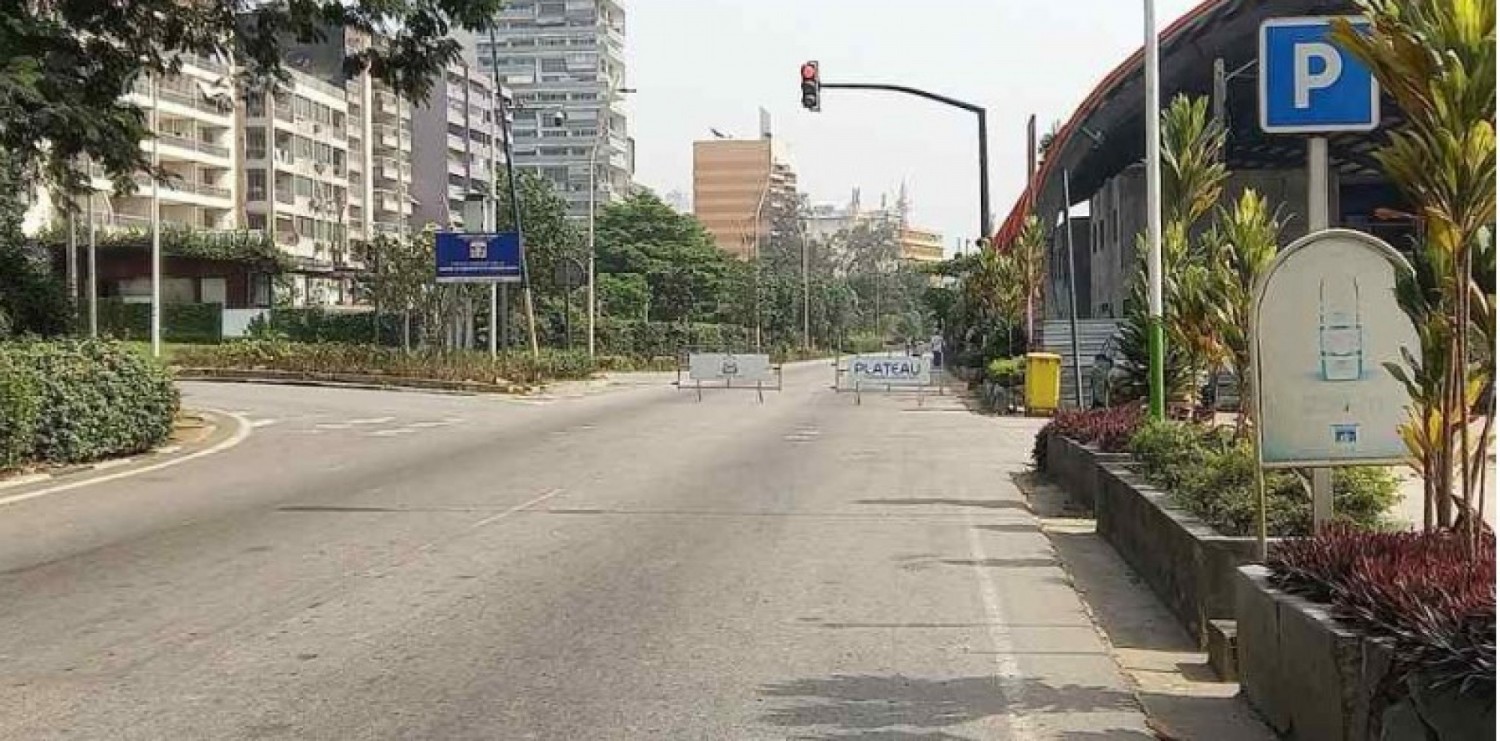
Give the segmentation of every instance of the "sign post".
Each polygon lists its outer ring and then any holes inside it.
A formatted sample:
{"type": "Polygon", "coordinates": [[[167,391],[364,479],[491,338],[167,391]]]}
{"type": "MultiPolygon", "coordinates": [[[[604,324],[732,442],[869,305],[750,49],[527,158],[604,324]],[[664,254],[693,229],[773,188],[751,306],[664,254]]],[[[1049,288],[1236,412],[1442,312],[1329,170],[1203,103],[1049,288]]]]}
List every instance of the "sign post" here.
{"type": "MultiPolygon", "coordinates": [[[[1403,349],[1420,346],[1415,329],[1396,300],[1397,274],[1411,274],[1412,268],[1391,246],[1369,234],[1333,228],[1302,237],[1281,253],[1255,288],[1251,314],[1251,356],[1257,454],[1260,468],[1313,467],[1315,528],[1332,517],[1331,466],[1400,465],[1407,456],[1399,428],[1406,418],[1407,395],[1401,383],[1384,368],[1386,363],[1401,363],[1403,349]]],[[[1261,499],[1258,555],[1265,557],[1265,507],[1261,499]]]]}
{"type": "MultiPolygon", "coordinates": [[[[1261,25],[1259,39],[1259,101],[1261,129],[1270,134],[1311,134],[1307,140],[1307,228],[1310,236],[1330,227],[1329,204],[1329,160],[1326,133],[1342,131],[1371,131],[1379,125],[1380,92],[1377,80],[1360,61],[1335,45],[1329,37],[1332,17],[1293,17],[1268,19],[1261,25]]],[[[1319,528],[1332,514],[1331,472],[1315,467],[1312,476],[1314,526],[1319,528]]],[[[1357,29],[1368,29],[1368,20],[1350,16],[1347,20],[1357,29]]],[[[1264,532],[1260,555],[1264,558],[1264,532]]]]}

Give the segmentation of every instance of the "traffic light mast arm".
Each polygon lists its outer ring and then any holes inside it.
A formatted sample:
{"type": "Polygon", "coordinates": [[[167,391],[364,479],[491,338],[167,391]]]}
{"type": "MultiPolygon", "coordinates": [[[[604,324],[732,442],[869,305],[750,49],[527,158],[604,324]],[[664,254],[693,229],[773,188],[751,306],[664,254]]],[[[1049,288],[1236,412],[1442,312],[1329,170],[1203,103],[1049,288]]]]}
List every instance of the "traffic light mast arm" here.
{"type": "Polygon", "coordinates": [[[980,239],[988,239],[992,236],[990,217],[989,192],[989,174],[987,148],[987,127],[986,110],[980,106],[943,95],[907,86],[875,83],[837,83],[821,82],[820,89],[870,90],[896,92],[924,98],[974,113],[978,118],[978,160],[980,183],[980,239]]]}
{"type": "Polygon", "coordinates": [[[821,82],[821,89],[877,90],[903,93],[920,97],[963,109],[981,115],[986,111],[983,107],[939,94],[911,87],[899,85],[871,83],[839,83],[821,82]]]}

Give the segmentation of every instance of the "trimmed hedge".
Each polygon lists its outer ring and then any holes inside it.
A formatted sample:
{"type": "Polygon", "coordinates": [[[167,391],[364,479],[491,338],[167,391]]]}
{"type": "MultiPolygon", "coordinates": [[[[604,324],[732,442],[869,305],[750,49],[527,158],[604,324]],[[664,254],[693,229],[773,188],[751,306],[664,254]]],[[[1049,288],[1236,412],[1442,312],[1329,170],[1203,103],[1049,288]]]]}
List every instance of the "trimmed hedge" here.
{"type": "MultiPolygon", "coordinates": [[[[187,343],[216,343],[222,341],[222,306],[214,303],[163,303],[162,332],[165,341],[187,343]]],[[[150,337],[150,303],[129,303],[116,299],[99,301],[99,327],[102,335],[125,341],[148,341],[150,337]]]]}
{"type": "Polygon", "coordinates": [[[31,341],[0,344],[0,469],[31,461],[62,463],[81,462],[150,450],[170,437],[180,398],[169,373],[161,366],[113,342],[92,340],[64,340],[51,342],[31,341]]]}
{"type": "MultiPolygon", "coordinates": [[[[1130,440],[1129,449],[1146,479],[1168,493],[1172,500],[1223,534],[1237,536],[1254,535],[1258,510],[1255,493],[1256,460],[1249,442],[1235,439],[1229,430],[1172,421],[1146,422],[1130,440]]],[[[1398,481],[1387,470],[1373,467],[1340,467],[1333,470],[1334,519],[1365,529],[1376,529],[1385,526],[1385,514],[1398,498],[1398,481]]],[[[1310,492],[1296,472],[1268,469],[1264,474],[1268,534],[1276,537],[1308,535],[1312,529],[1310,492]]]]}
{"type": "Polygon", "coordinates": [[[588,378],[596,369],[585,352],[546,350],[535,360],[525,351],[507,351],[494,360],[485,352],[426,349],[405,352],[396,348],[340,343],[298,343],[279,340],[244,340],[213,346],[182,347],[175,352],[173,362],[181,367],[227,369],[268,370],[311,373],[380,374],[398,377],[493,384],[499,382],[536,383],[551,380],[588,378]]]}
{"type": "MultiPolygon", "coordinates": [[[[251,337],[265,339],[278,336],[290,341],[310,343],[335,342],[359,344],[375,342],[375,326],[376,316],[374,312],[332,312],[320,307],[284,307],[271,309],[268,313],[269,320],[257,318],[250,323],[249,332],[251,337]]],[[[381,345],[398,346],[402,340],[401,313],[384,312],[379,315],[381,345]]]]}
{"type": "Polygon", "coordinates": [[[626,355],[650,357],[661,356],[674,357],[688,348],[697,348],[708,351],[746,350],[752,341],[752,333],[741,325],[650,321],[603,318],[596,325],[597,341],[601,354],[626,355]]]}

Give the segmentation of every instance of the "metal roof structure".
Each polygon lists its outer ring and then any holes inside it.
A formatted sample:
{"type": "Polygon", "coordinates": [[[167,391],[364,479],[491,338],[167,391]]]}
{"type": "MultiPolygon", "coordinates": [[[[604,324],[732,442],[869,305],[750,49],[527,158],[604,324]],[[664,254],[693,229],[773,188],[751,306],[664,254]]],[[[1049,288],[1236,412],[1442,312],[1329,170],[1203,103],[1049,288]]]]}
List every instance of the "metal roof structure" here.
{"type": "MultiPolygon", "coordinates": [[[[1161,31],[1159,39],[1162,107],[1178,94],[1213,97],[1215,61],[1222,59],[1228,77],[1224,100],[1228,134],[1226,161],[1231,170],[1300,167],[1306,162],[1305,135],[1268,135],[1259,130],[1257,72],[1259,26],[1272,17],[1347,15],[1357,13],[1349,0],[1205,0],[1161,31]]],[[[994,244],[1003,247],[1013,241],[1029,213],[1057,213],[1063,206],[1061,171],[1069,170],[1074,203],[1087,200],[1107,179],[1145,158],[1143,52],[1138,50],[1109,73],[1082,102],[1056,136],[1034,176],[994,236],[994,244]]],[[[1345,176],[1379,176],[1373,152],[1385,138],[1378,132],[1400,121],[1399,111],[1388,101],[1382,105],[1382,126],[1373,133],[1346,133],[1329,135],[1330,168],[1345,176]]]]}

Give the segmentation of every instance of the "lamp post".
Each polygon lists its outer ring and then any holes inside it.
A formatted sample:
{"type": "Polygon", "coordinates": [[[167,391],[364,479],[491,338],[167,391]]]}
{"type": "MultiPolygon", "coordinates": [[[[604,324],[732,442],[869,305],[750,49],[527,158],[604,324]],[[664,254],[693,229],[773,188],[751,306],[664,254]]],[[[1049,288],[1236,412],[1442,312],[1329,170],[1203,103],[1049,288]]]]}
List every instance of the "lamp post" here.
{"type": "Polygon", "coordinates": [[[617,88],[611,79],[599,117],[596,122],[596,130],[589,157],[589,181],[587,285],[588,309],[587,313],[588,333],[587,346],[590,359],[596,356],[596,314],[597,310],[596,285],[596,236],[597,154],[600,142],[609,131],[607,122],[616,94],[628,94],[636,91],[631,88],[617,88]]]}
{"type": "Polygon", "coordinates": [[[1145,95],[1146,177],[1147,184],[1148,264],[1149,303],[1148,308],[1149,388],[1150,414],[1155,420],[1165,417],[1164,358],[1165,354],[1163,316],[1161,206],[1159,52],[1155,23],[1154,0],[1143,0],[1144,30],[1143,62],[1145,95]]]}

